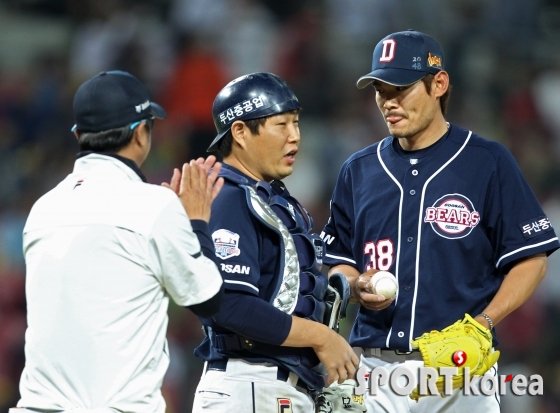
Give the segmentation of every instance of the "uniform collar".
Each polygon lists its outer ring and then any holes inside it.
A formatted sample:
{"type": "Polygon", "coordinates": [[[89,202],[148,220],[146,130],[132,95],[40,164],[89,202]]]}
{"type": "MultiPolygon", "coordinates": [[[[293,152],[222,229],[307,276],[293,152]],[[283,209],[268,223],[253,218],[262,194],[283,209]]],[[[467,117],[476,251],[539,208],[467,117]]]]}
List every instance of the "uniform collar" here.
{"type": "Polygon", "coordinates": [[[124,157],[114,153],[102,153],[90,151],[80,151],[76,156],[77,159],[83,158],[83,157],[91,155],[98,155],[102,157],[110,157],[118,160],[123,163],[133,171],[143,182],[147,183],[147,180],[145,176],[137,165],[133,160],[124,157]]]}
{"type": "Polygon", "coordinates": [[[258,181],[242,172],[236,168],[228,164],[224,163],[222,164],[222,168],[224,168],[233,172],[247,179],[252,184],[256,184],[258,181]]]}
{"type": "Polygon", "coordinates": [[[409,158],[424,158],[431,155],[433,153],[440,147],[441,147],[450,135],[451,126],[449,126],[447,130],[442,137],[435,142],[431,145],[427,147],[421,149],[409,151],[402,148],[396,138],[392,137],[392,145],[394,150],[400,157],[408,159],[409,158]]]}
{"type": "MultiPolygon", "coordinates": [[[[290,194],[282,180],[274,180],[266,183],[273,189],[274,193],[289,198],[290,194]]],[[[256,184],[260,182],[266,182],[264,181],[258,181],[251,177],[245,174],[236,168],[228,164],[222,163],[222,169],[226,169],[231,171],[239,175],[240,175],[248,180],[250,184],[256,184]]]]}

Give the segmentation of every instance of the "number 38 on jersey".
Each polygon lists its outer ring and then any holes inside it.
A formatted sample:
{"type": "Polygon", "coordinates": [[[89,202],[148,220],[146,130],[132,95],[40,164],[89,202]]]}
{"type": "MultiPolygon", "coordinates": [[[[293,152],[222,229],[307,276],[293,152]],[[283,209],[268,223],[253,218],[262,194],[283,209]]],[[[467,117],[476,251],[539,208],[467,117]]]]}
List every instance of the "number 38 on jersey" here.
{"type": "Polygon", "coordinates": [[[383,239],[376,242],[372,241],[366,242],[364,246],[364,253],[369,257],[369,261],[366,265],[366,270],[376,269],[381,270],[388,271],[393,262],[394,252],[394,243],[389,239],[383,239]]]}

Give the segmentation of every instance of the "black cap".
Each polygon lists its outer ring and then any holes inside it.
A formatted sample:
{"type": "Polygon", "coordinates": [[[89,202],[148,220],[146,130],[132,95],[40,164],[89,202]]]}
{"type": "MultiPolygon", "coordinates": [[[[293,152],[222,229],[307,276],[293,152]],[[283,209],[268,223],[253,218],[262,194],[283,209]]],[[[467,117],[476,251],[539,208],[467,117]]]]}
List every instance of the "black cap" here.
{"type": "Polygon", "coordinates": [[[150,101],[147,88],[139,79],[127,72],[121,71],[106,71],[97,75],[83,83],[76,92],[73,105],[76,124],[74,128],[82,132],[99,132],[124,126],[150,117],[165,118],[167,112],[159,105],[150,101]]]}
{"type": "Polygon", "coordinates": [[[378,80],[396,86],[406,86],[416,82],[428,74],[435,74],[444,69],[443,49],[435,39],[423,33],[411,30],[391,34],[382,39],[376,46],[373,53],[372,70],[369,74],[362,76],[357,82],[357,88],[364,88],[374,80],[378,80]]]}

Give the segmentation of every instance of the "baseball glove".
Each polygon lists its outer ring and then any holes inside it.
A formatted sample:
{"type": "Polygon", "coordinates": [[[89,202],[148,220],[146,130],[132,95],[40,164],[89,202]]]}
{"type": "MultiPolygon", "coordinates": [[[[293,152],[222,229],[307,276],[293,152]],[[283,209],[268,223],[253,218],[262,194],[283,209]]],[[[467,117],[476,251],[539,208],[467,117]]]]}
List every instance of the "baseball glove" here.
{"type": "Polygon", "coordinates": [[[355,380],[347,379],[342,384],[338,384],[336,381],[317,395],[315,401],[315,413],[366,413],[366,409],[364,401],[363,395],[355,395],[354,390],[357,384],[355,380]]]}
{"type": "MultiPolygon", "coordinates": [[[[486,372],[497,362],[500,352],[492,350],[492,332],[480,324],[466,313],[464,319],[460,320],[440,331],[431,331],[411,341],[412,349],[419,349],[426,367],[433,367],[439,372],[439,367],[458,367],[458,374],[452,377],[453,389],[462,388],[464,383],[464,369],[469,367],[471,376],[477,375],[481,376],[486,372]],[[454,362],[454,354],[459,351],[464,352],[457,355],[454,362]]],[[[440,394],[444,393],[444,376],[439,376],[435,384],[440,394]]],[[[420,394],[418,386],[409,396],[418,402],[418,398],[427,394],[420,394]]]]}

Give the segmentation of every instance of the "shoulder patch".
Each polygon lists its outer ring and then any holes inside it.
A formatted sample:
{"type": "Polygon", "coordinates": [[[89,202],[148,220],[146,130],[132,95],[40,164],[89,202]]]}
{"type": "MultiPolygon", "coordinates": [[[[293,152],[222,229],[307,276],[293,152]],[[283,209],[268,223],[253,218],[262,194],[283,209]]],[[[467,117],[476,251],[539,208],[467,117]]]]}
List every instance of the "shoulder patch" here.
{"type": "Polygon", "coordinates": [[[554,230],[548,218],[544,215],[543,215],[524,222],[519,225],[519,227],[522,232],[525,239],[529,239],[541,234],[554,230]]]}
{"type": "Polygon", "coordinates": [[[241,252],[238,246],[239,244],[240,237],[237,233],[224,229],[218,229],[212,233],[212,238],[214,243],[216,256],[224,260],[235,256],[239,256],[241,252]]]}

